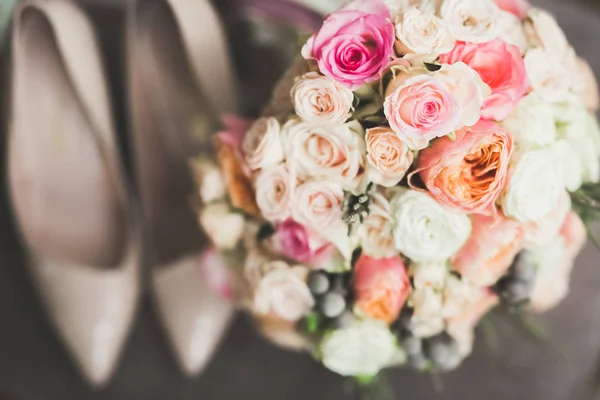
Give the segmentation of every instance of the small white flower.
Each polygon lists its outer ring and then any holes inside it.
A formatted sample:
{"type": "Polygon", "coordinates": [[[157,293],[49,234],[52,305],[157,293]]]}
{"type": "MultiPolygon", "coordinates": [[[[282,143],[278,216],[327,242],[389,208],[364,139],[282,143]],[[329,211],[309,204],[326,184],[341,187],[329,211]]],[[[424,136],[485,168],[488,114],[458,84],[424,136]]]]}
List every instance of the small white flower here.
{"type": "Polygon", "coordinates": [[[501,11],[499,20],[500,30],[499,37],[507,43],[518,47],[523,55],[528,50],[528,42],[520,19],[515,15],[509,12],[501,11]]]}
{"type": "Polygon", "coordinates": [[[472,309],[473,305],[477,303],[481,298],[481,288],[473,285],[453,275],[450,275],[447,280],[443,294],[444,302],[444,308],[443,313],[446,319],[450,319],[457,318],[464,314],[466,310],[472,309]]]}
{"type": "Polygon", "coordinates": [[[200,214],[200,223],[216,248],[223,250],[231,250],[235,248],[243,235],[245,222],[242,214],[231,212],[229,206],[224,203],[214,203],[203,208],[200,214]]]}
{"type": "Polygon", "coordinates": [[[416,289],[431,288],[439,290],[444,287],[448,275],[449,269],[446,260],[439,262],[415,263],[411,264],[411,274],[413,278],[413,284],[416,289]]]}
{"type": "Polygon", "coordinates": [[[504,214],[521,222],[536,222],[540,220],[557,207],[564,190],[564,180],[560,163],[556,154],[552,149],[542,149],[523,152],[517,159],[516,164],[511,167],[509,181],[501,198],[501,202],[504,214]]]}
{"type": "Polygon", "coordinates": [[[379,193],[374,193],[371,198],[370,211],[370,215],[366,217],[363,223],[358,226],[357,234],[360,239],[362,249],[365,254],[374,258],[391,258],[399,252],[395,249],[393,235],[393,218],[391,206],[383,194],[379,193]]]}
{"type": "Polygon", "coordinates": [[[484,43],[492,40],[498,36],[500,32],[500,10],[493,0],[446,0],[442,6],[441,10],[441,14],[445,22],[456,39],[476,43],[484,43]]]}
{"type": "Polygon", "coordinates": [[[416,337],[425,338],[435,336],[444,330],[445,326],[444,315],[443,316],[444,302],[442,292],[431,287],[425,287],[420,289],[416,289],[411,295],[411,300],[414,310],[410,324],[410,330],[416,337]]]}
{"type": "Polygon", "coordinates": [[[305,121],[317,124],[343,124],[350,118],[353,108],[354,94],[350,89],[343,85],[328,77],[323,76],[316,72],[309,72],[296,80],[291,92],[291,96],[295,106],[296,114],[305,121]]]}
{"type": "Polygon", "coordinates": [[[319,178],[340,181],[347,190],[355,189],[360,182],[365,163],[365,143],[362,133],[362,128],[359,123],[355,122],[344,124],[328,126],[321,126],[292,120],[285,124],[283,131],[284,141],[287,157],[287,161],[291,169],[295,170],[301,179],[314,179],[319,178]]]}
{"type": "Polygon", "coordinates": [[[273,315],[287,321],[294,322],[308,314],[314,305],[314,300],[310,291],[307,286],[306,281],[309,270],[304,267],[298,266],[287,268],[281,268],[279,266],[270,270],[261,280],[256,290],[254,300],[254,311],[262,315],[273,315]]]}
{"type": "Polygon", "coordinates": [[[220,170],[215,163],[204,159],[200,160],[194,161],[192,165],[193,172],[199,185],[199,192],[201,200],[205,204],[218,200],[224,197],[226,193],[226,184],[223,176],[220,170]]]}
{"type": "Polygon", "coordinates": [[[553,108],[550,104],[543,100],[536,93],[531,93],[520,100],[514,113],[503,122],[504,126],[512,133],[514,141],[522,148],[526,148],[546,146],[555,142],[557,134],[555,119],[555,112],[553,108]]]}
{"type": "Polygon", "coordinates": [[[571,192],[575,192],[582,186],[585,172],[583,162],[578,150],[567,140],[562,139],[556,142],[551,148],[556,152],[561,167],[566,189],[571,192]]]}
{"type": "Polygon", "coordinates": [[[451,51],[456,41],[442,19],[436,16],[432,13],[423,12],[419,8],[411,7],[399,17],[396,26],[396,35],[401,44],[400,50],[405,53],[432,54],[442,54],[451,51]]]}
{"type": "Polygon", "coordinates": [[[337,330],[326,336],[321,344],[322,361],[327,368],[343,376],[371,376],[375,375],[388,364],[397,351],[396,339],[385,323],[372,320],[363,320],[350,327],[337,330]]]}
{"type": "Polygon", "coordinates": [[[446,260],[455,254],[464,244],[470,235],[471,231],[471,221],[467,215],[456,213],[442,206],[428,195],[414,190],[409,190],[394,199],[392,203],[394,210],[396,225],[394,232],[395,244],[398,250],[415,262],[425,262],[446,260]]]}
{"type": "Polygon", "coordinates": [[[263,169],[258,175],[255,183],[257,204],[263,215],[268,221],[277,222],[284,220],[290,216],[291,202],[293,198],[296,185],[296,178],[292,171],[291,173],[285,164],[280,164],[276,166],[263,169]]]}
{"type": "Polygon", "coordinates": [[[244,137],[243,145],[243,149],[248,166],[253,169],[258,169],[279,164],[284,160],[284,152],[281,144],[280,131],[280,126],[278,122],[275,118],[260,118],[253,124],[244,137]]]}

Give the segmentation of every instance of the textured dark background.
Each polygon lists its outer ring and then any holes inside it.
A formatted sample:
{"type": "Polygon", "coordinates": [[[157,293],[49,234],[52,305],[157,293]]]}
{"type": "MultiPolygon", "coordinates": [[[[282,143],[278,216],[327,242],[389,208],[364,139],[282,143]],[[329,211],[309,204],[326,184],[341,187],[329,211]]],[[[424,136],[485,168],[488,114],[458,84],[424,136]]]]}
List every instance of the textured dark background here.
{"type": "MultiPolygon", "coordinates": [[[[101,391],[93,391],[84,384],[48,324],[28,278],[24,265],[22,251],[14,233],[13,224],[4,195],[0,201],[0,399],[45,400],[200,400],[260,399],[265,400],[338,400],[353,399],[344,389],[343,380],[313,363],[308,356],[281,351],[264,342],[254,332],[245,318],[237,318],[216,357],[203,376],[186,380],[177,370],[150,301],[145,300],[113,381],[109,387],[101,391]]],[[[600,349],[600,253],[589,245],[580,258],[574,273],[571,295],[560,307],[543,317],[554,351],[506,329],[499,336],[499,354],[493,354],[479,339],[474,354],[459,371],[443,377],[435,385],[431,377],[404,371],[394,371],[388,374],[399,399],[488,400],[522,399],[527,400],[566,400],[590,398],[579,394],[592,370],[600,349]]],[[[565,1],[561,0],[533,0],[534,4],[549,8],[554,12],[580,55],[588,59],[598,76],[600,72],[600,2],[596,0],[565,1]]],[[[116,0],[86,0],[86,5],[101,35],[112,85],[116,115],[123,136],[125,131],[121,65],[123,16],[116,0]]]]}

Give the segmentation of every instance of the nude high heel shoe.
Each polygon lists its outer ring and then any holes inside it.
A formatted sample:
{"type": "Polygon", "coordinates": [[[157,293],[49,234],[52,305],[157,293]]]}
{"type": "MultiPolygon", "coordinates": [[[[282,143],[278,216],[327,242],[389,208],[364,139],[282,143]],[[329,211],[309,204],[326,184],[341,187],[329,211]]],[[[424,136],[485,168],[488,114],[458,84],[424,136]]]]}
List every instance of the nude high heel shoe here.
{"type": "Polygon", "coordinates": [[[8,143],[8,168],[10,197],[22,239],[29,252],[29,264],[43,302],[61,338],[88,380],[97,387],[106,384],[112,374],[133,319],[138,301],[141,251],[141,228],[125,180],[116,145],[105,79],[92,27],[80,10],[68,0],[24,0],[15,9],[12,37],[12,65],[8,143]]]}
{"type": "Polygon", "coordinates": [[[127,62],[131,123],[137,180],[140,192],[145,224],[152,250],[151,259],[152,288],[156,306],[181,369],[188,375],[199,374],[208,362],[227,328],[233,312],[232,304],[210,290],[206,279],[201,275],[200,254],[208,242],[200,230],[191,203],[191,198],[196,191],[189,166],[189,160],[209,148],[210,135],[218,126],[221,113],[236,111],[233,76],[223,33],[214,10],[208,0],[137,0],[130,2],[128,12],[127,62]]]}

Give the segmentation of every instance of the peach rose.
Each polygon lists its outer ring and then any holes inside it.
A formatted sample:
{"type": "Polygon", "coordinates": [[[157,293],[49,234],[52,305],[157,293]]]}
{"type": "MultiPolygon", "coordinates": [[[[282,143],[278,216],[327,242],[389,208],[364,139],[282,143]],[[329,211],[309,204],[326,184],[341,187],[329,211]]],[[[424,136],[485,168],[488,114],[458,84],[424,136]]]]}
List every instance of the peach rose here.
{"type": "Polygon", "coordinates": [[[369,209],[370,214],[364,219],[363,223],[358,226],[357,235],[360,239],[362,247],[363,253],[373,258],[388,258],[399,254],[395,247],[393,235],[394,223],[393,211],[389,202],[382,193],[374,193],[371,198],[371,203],[369,209]]]}
{"type": "Polygon", "coordinates": [[[453,268],[461,274],[463,278],[479,286],[490,286],[496,283],[498,279],[504,275],[510,267],[516,255],[524,248],[525,234],[525,229],[523,225],[516,221],[508,219],[499,213],[494,216],[472,215],[473,228],[471,236],[467,242],[453,259],[453,268]]]}
{"type": "Polygon", "coordinates": [[[484,101],[482,112],[482,118],[499,121],[504,119],[512,113],[517,103],[525,94],[529,86],[524,62],[519,48],[509,44],[500,39],[496,39],[481,44],[458,42],[452,51],[442,55],[440,59],[442,63],[451,64],[458,62],[463,62],[475,70],[486,84],[491,87],[492,93],[484,101]]]}
{"type": "Polygon", "coordinates": [[[398,316],[411,291],[411,285],[402,259],[398,257],[376,260],[364,255],[356,262],[354,288],[357,297],[356,302],[357,307],[371,317],[389,323],[393,322],[398,316]]]}
{"type": "Polygon", "coordinates": [[[384,104],[384,112],[391,127],[402,141],[412,149],[419,150],[427,147],[430,140],[447,135],[466,126],[472,126],[480,119],[483,100],[489,93],[489,87],[483,83],[478,74],[464,63],[457,63],[453,65],[443,65],[440,71],[413,76],[406,74],[401,74],[391,81],[386,91],[386,98],[384,104]]]}
{"type": "Polygon", "coordinates": [[[458,326],[474,328],[480,319],[498,304],[499,298],[488,288],[483,288],[475,286],[454,276],[450,276],[443,293],[444,299],[444,315],[449,326],[459,327],[458,326]]]}
{"type": "Polygon", "coordinates": [[[385,127],[367,129],[365,138],[367,146],[367,180],[385,187],[389,187],[396,186],[402,179],[412,164],[414,157],[413,153],[398,137],[392,129],[385,127]]]}
{"type": "Polygon", "coordinates": [[[322,126],[292,120],[285,124],[283,133],[288,166],[297,172],[299,179],[314,179],[319,178],[340,181],[346,190],[352,190],[359,184],[363,174],[364,167],[365,145],[360,124],[356,122],[338,125],[322,126]]]}
{"type": "Polygon", "coordinates": [[[441,203],[458,211],[463,211],[469,213],[488,213],[495,208],[495,203],[506,183],[510,159],[513,147],[512,135],[498,125],[492,122],[482,120],[472,127],[456,132],[455,141],[447,137],[436,140],[431,147],[426,149],[421,152],[418,165],[421,177],[433,197],[441,203]]]}
{"type": "Polygon", "coordinates": [[[305,121],[320,124],[344,124],[350,117],[353,110],[354,95],[352,91],[331,78],[323,76],[316,72],[310,72],[298,78],[297,78],[291,92],[291,96],[295,106],[296,114],[305,121]]]}
{"type": "Polygon", "coordinates": [[[289,170],[285,164],[281,164],[276,166],[261,170],[256,179],[255,184],[256,196],[257,204],[261,211],[264,218],[271,222],[277,222],[285,220],[290,214],[291,203],[297,183],[295,174],[289,170]]]}

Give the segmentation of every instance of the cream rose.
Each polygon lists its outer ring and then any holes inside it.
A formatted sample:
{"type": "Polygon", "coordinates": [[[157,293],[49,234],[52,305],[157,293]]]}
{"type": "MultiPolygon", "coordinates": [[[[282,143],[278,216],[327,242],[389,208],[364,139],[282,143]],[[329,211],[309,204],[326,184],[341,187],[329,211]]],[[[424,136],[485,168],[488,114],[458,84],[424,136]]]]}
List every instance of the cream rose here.
{"type": "Polygon", "coordinates": [[[363,320],[350,327],[336,330],[325,336],[320,346],[323,364],[332,371],[344,376],[373,376],[386,366],[397,351],[396,339],[385,323],[372,320],[363,320]]]}
{"type": "Polygon", "coordinates": [[[577,191],[583,185],[585,171],[582,159],[577,148],[576,148],[568,141],[563,139],[556,142],[552,147],[558,158],[564,179],[565,186],[568,191],[573,192],[577,191]]]}
{"type": "Polygon", "coordinates": [[[260,282],[256,290],[254,298],[254,311],[259,314],[267,316],[268,315],[274,316],[283,320],[292,322],[297,321],[304,316],[308,314],[314,305],[314,300],[306,282],[309,271],[306,267],[295,266],[287,268],[275,268],[266,274],[260,282]]]}
{"type": "Polygon", "coordinates": [[[444,308],[443,312],[445,317],[450,320],[456,319],[467,313],[481,298],[482,289],[467,282],[453,275],[452,275],[447,278],[446,286],[443,292],[444,304],[444,308]]]}
{"type": "Polygon", "coordinates": [[[501,10],[499,20],[500,29],[499,38],[503,40],[507,43],[518,47],[522,54],[526,53],[528,46],[528,41],[524,31],[522,23],[520,19],[512,13],[501,10]]]}
{"type": "Polygon", "coordinates": [[[303,225],[312,232],[317,235],[332,242],[340,251],[346,260],[350,258],[352,251],[347,226],[343,220],[343,215],[342,206],[344,198],[344,192],[340,184],[336,182],[320,181],[308,181],[297,187],[292,202],[292,218],[297,222],[303,225]]]}
{"type": "Polygon", "coordinates": [[[329,77],[323,76],[316,72],[310,72],[297,79],[291,91],[291,95],[297,115],[305,121],[317,124],[343,124],[350,118],[353,108],[354,94],[350,89],[329,77]]]}
{"type": "Polygon", "coordinates": [[[521,222],[537,222],[558,206],[560,198],[564,191],[564,181],[562,169],[556,153],[551,149],[540,149],[523,152],[517,159],[516,163],[511,167],[508,183],[501,198],[501,204],[506,216],[513,218],[521,222]]]}
{"type": "Polygon", "coordinates": [[[302,179],[312,179],[319,178],[340,181],[347,190],[355,189],[360,182],[364,167],[365,145],[360,124],[356,122],[325,127],[298,121],[290,121],[284,126],[283,133],[288,165],[298,173],[298,177],[302,179]]]}
{"type": "Polygon", "coordinates": [[[365,138],[367,147],[367,180],[385,187],[389,187],[396,186],[402,179],[414,161],[414,154],[399,138],[394,131],[386,127],[367,129],[365,138]]]}
{"type": "Polygon", "coordinates": [[[413,280],[413,284],[416,289],[431,288],[438,290],[442,289],[445,285],[446,279],[449,272],[447,261],[443,261],[439,262],[417,263],[412,264],[410,269],[413,280]]]}
{"type": "Polygon", "coordinates": [[[467,240],[471,232],[471,221],[467,215],[456,213],[442,206],[428,195],[414,190],[408,190],[394,199],[391,204],[394,210],[396,226],[394,230],[395,245],[398,250],[415,262],[425,262],[446,260],[455,254],[467,240]]]}
{"type": "Polygon", "coordinates": [[[445,327],[445,323],[443,313],[443,299],[442,292],[430,287],[425,287],[420,289],[416,289],[411,296],[411,302],[414,309],[410,324],[411,333],[417,337],[426,338],[434,336],[443,331],[445,327]]]}
{"type": "Polygon", "coordinates": [[[433,14],[422,11],[419,8],[411,7],[399,17],[396,26],[396,36],[399,41],[398,50],[403,53],[432,54],[441,54],[451,51],[456,41],[442,19],[433,14]]]}
{"type": "Polygon", "coordinates": [[[279,164],[284,160],[284,154],[281,142],[279,122],[274,118],[260,118],[252,125],[244,137],[243,144],[243,149],[247,165],[252,169],[258,169],[279,164]]]}
{"type": "Polygon", "coordinates": [[[532,8],[529,13],[525,23],[525,30],[531,44],[545,49],[551,51],[550,55],[554,56],[556,61],[559,61],[564,54],[569,51],[570,47],[567,39],[563,31],[552,15],[548,12],[537,8],[532,8]]]}
{"type": "Polygon", "coordinates": [[[600,95],[597,81],[596,80],[594,72],[588,62],[582,58],[578,58],[576,70],[574,74],[572,88],[586,108],[591,111],[597,111],[600,106],[600,95]]]}
{"type": "Polygon", "coordinates": [[[263,169],[258,175],[255,182],[256,196],[257,204],[264,218],[271,222],[277,222],[282,221],[289,217],[291,212],[291,203],[296,186],[296,178],[293,172],[290,171],[285,164],[280,164],[276,166],[263,169]]]}
{"type": "Polygon", "coordinates": [[[565,189],[556,208],[551,211],[539,221],[532,225],[532,226],[525,230],[525,248],[530,249],[545,246],[555,238],[559,233],[565,220],[571,211],[572,207],[571,197],[565,189]]]}
{"type": "Polygon", "coordinates": [[[525,56],[525,64],[527,73],[533,89],[543,100],[558,103],[568,101],[573,95],[570,90],[573,80],[572,81],[575,59],[575,54],[572,48],[568,50],[563,58],[559,60],[554,56],[552,49],[546,50],[540,47],[529,50],[525,56]]]}
{"type": "Polygon", "coordinates": [[[475,43],[484,43],[490,41],[498,36],[500,32],[500,10],[493,0],[445,0],[441,9],[441,14],[444,20],[454,37],[458,40],[475,43]]]}
{"type": "Polygon", "coordinates": [[[557,131],[555,121],[555,113],[553,108],[550,104],[543,100],[535,93],[531,93],[523,98],[517,103],[517,107],[513,114],[502,123],[512,134],[514,140],[518,147],[523,148],[532,148],[550,145],[555,142],[557,135],[557,131]]]}
{"type": "Polygon", "coordinates": [[[374,193],[371,198],[370,211],[370,215],[366,217],[363,223],[359,225],[357,232],[364,254],[373,258],[390,258],[396,256],[399,252],[395,249],[393,235],[393,219],[391,206],[389,202],[382,193],[374,193]]]}
{"type": "Polygon", "coordinates": [[[229,206],[224,203],[213,203],[202,209],[200,213],[200,223],[208,236],[211,240],[215,247],[221,250],[231,250],[235,248],[243,235],[244,227],[244,219],[243,215],[231,211],[229,206]]]}

